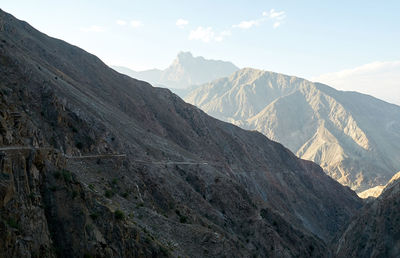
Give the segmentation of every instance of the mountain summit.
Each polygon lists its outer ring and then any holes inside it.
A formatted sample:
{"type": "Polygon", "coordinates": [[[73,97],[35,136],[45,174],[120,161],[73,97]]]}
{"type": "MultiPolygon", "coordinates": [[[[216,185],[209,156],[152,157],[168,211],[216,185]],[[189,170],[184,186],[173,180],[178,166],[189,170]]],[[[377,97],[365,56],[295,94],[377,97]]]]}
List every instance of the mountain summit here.
{"type": "Polygon", "coordinates": [[[155,69],[137,72],[125,67],[114,66],[113,68],[118,71],[134,78],[147,81],[156,86],[165,87],[175,89],[184,89],[194,85],[202,84],[215,79],[229,75],[240,69],[230,62],[206,59],[200,56],[195,58],[190,52],[179,52],[177,56],[170,66],[164,70],[155,69]]]}
{"type": "Polygon", "coordinates": [[[359,192],[378,185],[384,185],[400,169],[400,107],[360,93],[338,91],[326,85],[311,82],[297,77],[259,70],[247,68],[236,72],[229,77],[216,80],[196,88],[185,97],[186,101],[199,107],[214,117],[231,122],[246,129],[257,130],[273,140],[280,142],[303,159],[311,160],[321,165],[331,177],[359,192]]]}

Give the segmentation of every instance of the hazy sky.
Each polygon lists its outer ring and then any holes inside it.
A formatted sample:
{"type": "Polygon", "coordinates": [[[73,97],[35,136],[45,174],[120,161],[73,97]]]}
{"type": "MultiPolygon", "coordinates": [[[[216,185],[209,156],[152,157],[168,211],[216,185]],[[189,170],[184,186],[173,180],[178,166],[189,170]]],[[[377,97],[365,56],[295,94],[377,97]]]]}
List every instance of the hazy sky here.
{"type": "MultiPolygon", "coordinates": [[[[205,1],[149,1],[83,1],[43,1],[1,0],[0,8],[27,22],[51,36],[63,39],[84,49],[98,56],[109,65],[121,65],[137,70],[167,67],[179,51],[190,51],[196,56],[231,61],[240,67],[252,67],[304,77],[317,79],[337,85],[343,78],[343,72],[379,62],[398,62],[400,58],[400,1],[293,1],[205,1]]],[[[392,75],[400,73],[399,64],[392,75]]],[[[353,83],[354,78],[350,76],[346,81],[353,83]]],[[[391,81],[398,89],[400,85],[391,81]]]]}

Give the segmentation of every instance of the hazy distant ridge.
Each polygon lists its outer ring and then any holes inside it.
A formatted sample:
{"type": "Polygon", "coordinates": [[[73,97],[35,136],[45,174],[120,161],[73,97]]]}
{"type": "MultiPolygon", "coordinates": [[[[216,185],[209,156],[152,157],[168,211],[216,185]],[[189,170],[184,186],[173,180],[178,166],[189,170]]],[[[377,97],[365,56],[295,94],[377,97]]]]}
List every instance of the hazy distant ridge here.
{"type": "Polygon", "coordinates": [[[146,81],[156,86],[161,86],[176,89],[184,89],[194,85],[202,84],[215,79],[229,75],[240,69],[230,62],[206,59],[202,57],[195,57],[189,52],[180,52],[170,66],[164,70],[154,69],[137,72],[125,67],[117,66],[111,67],[121,73],[125,74],[134,78],[146,81]]]}

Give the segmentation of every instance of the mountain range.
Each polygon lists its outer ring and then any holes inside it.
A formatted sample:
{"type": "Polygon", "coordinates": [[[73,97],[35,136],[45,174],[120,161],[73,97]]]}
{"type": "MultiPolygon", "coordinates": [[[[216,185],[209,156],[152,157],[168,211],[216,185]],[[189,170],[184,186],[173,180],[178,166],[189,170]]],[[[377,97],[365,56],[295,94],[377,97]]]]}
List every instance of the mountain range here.
{"type": "Polygon", "coordinates": [[[170,66],[163,70],[157,69],[146,70],[137,72],[125,67],[117,66],[112,66],[115,70],[128,76],[149,82],[153,85],[173,89],[179,92],[184,91],[191,86],[205,83],[218,78],[227,76],[240,69],[230,62],[206,59],[200,56],[195,58],[190,52],[179,52],[177,56],[170,66]]]}
{"type": "Polygon", "coordinates": [[[359,252],[349,248],[364,226],[363,217],[379,219],[379,228],[385,231],[363,233],[370,244],[378,236],[385,239],[376,251],[378,255],[397,255],[398,237],[397,229],[390,229],[391,221],[398,221],[395,191],[386,191],[375,203],[391,214],[382,218],[382,212],[373,213],[353,191],[327,176],[317,164],[297,157],[282,145],[255,131],[248,131],[209,116],[199,109],[185,102],[167,89],[153,87],[148,83],[125,76],[108,67],[97,57],[63,41],[49,37],[27,24],[0,10],[0,257],[348,257],[353,253],[362,254],[362,244],[359,252]]]}
{"type": "Polygon", "coordinates": [[[233,123],[246,129],[259,131],[271,139],[281,143],[302,159],[311,160],[317,163],[333,178],[359,192],[378,185],[385,185],[400,167],[400,107],[360,93],[339,91],[325,85],[308,81],[297,77],[248,68],[244,68],[234,73],[230,76],[212,81],[196,88],[185,96],[185,101],[197,106],[209,114],[219,119],[233,123]]]}
{"type": "Polygon", "coordinates": [[[51,38],[7,14],[1,12],[0,41],[1,143],[1,222],[0,247],[1,256],[24,257],[28,254],[43,257],[82,257],[86,255],[101,257],[162,256],[220,257],[248,256],[259,254],[270,256],[325,256],[327,244],[362,204],[355,193],[326,176],[317,164],[299,159],[283,146],[256,132],[249,132],[227,123],[215,119],[182,100],[167,89],[155,88],[148,84],[118,73],[108,67],[96,57],[63,41],[51,38]]]}

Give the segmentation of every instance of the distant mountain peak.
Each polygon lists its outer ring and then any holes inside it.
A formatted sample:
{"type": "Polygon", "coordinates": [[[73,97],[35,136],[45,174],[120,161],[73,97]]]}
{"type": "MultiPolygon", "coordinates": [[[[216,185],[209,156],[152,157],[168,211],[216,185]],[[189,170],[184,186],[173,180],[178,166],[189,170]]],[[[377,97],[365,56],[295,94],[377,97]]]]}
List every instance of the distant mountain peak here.
{"type": "Polygon", "coordinates": [[[180,51],[177,55],[177,59],[188,58],[194,58],[192,53],[189,51],[180,51]]]}
{"type": "Polygon", "coordinates": [[[139,72],[130,70],[123,67],[114,66],[113,68],[118,71],[134,78],[146,81],[156,86],[160,86],[175,89],[188,89],[190,86],[202,84],[219,78],[228,76],[240,69],[232,63],[227,61],[207,59],[201,56],[194,56],[190,51],[180,51],[169,67],[163,70],[153,69],[139,72]]]}
{"type": "Polygon", "coordinates": [[[186,65],[191,64],[195,62],[200,59],[204,60],[204,58],[202,57],[194,57],[192,53],[190,52],[188,52],[180,51],[172,63],[167,69],[174,66],[179,65],[183,66],[186,65]]]}

